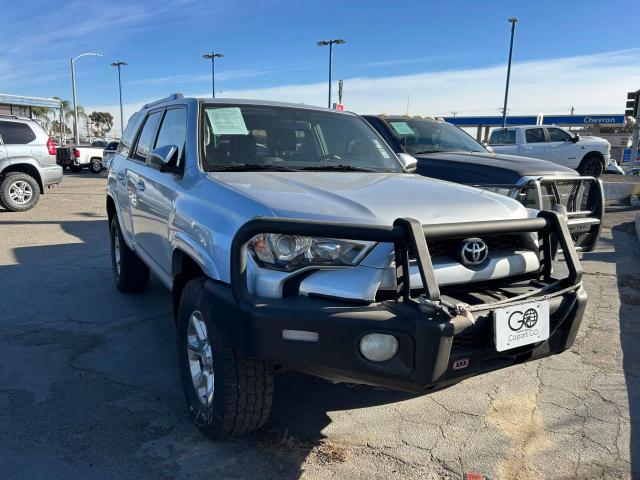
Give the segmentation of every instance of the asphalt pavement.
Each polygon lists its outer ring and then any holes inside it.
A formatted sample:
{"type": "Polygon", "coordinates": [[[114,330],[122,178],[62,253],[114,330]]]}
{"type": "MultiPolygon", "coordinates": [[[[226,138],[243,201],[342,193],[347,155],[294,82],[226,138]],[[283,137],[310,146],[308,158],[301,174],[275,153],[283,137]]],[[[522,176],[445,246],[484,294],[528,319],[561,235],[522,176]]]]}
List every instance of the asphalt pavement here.
{"type": "Polygon", "coordinates": [[[464,472],[477,472],[494,479],[640,478],[640,250],[633,223],[637,211],[627,207],[610,207],[598,251],[584,256],[585,283],[590,303],[574,348],[556,356],[481,376],[426,397],[357,386],[334,385],[302,374],[284,373],[277,378],[272,418],[263,431],[241,439],[215,443],[204,438],[189,422],[179,380],[170,295],[155,278],[143,295],[122,295],[112,283],[105,203],[105,177],[86,174],[66,176],[61,186],[42,197],[41,205],[23,215],[0,210],[0,478],[7,479],[111,478],[160,479],[178,478],[255,479],[387,479],[460,478],[464,472]]]}

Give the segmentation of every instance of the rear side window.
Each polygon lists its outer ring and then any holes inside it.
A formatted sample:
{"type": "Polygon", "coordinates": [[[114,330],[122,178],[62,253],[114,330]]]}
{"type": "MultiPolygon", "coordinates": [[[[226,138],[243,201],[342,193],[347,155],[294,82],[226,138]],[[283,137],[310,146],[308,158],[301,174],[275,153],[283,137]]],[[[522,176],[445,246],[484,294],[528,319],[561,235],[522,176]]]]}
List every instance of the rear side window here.
{"type": "Polygon", "coordinates": [[[0,121],[0,135],[4,144],[7,145],[16,145],[27,144],[36,139],[36,136],[32,129],[27,125],[23,123],[0,121]]]}
{"type": "Polygon", "coordinates": [[[492,132],[489,140],[489,144],[494,145],[507,145],[516,143],[516,131],[512,129],[505,130],[499,129],[492,132]]]}
{"type": "Polygon", "coordinates": [[[546,142],[543,128],[533,128],[525,130],[525,139],[526,143],[537,143],[546,142]]]}
{"type": "Polygon", "coordinates": [[[141,160],[145,160],[152,149],[156,136],[157,128],[160,121],[162,112],[158,111],[153,113],[148,116],[142,130],[136,147],[135,158],[141,160]]]}
{"type": "Polygon", "coordinates": [[[129,152],[132,144],[141,122],[142,116],[140,112],[136,112],[130,119],[125,130],[118,147],[118,153],[126,157],[129,156],[129,152]]]}
{"type": "Polygon", "coordinates": [[[187,120],[186,109],[182,108],[173,108],[166,111],[155,145],[155,148],[168,145],[173,145],[177,146],[179,151],[178,156],[177,167],[181,164],[186,138],[186,124],[187,120]]]}

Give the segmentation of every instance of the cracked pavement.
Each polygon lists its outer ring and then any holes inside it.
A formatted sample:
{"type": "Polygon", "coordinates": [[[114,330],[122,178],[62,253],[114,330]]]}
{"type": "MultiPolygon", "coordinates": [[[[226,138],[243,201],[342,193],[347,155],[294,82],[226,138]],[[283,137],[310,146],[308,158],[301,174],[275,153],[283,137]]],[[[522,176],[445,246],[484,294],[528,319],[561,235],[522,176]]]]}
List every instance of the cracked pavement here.
{"type": "Polygon", "coordinates": [[[461,478],[463,472],[474,471],[493,479],[640,478],[640,354],[637,347],[640,330],[640,251],[632,223],[635,210],[611,207],[598,251],[584,255],[584,280],[590,301],[574,347],[561,355],[487,374],[424,397],[360,386],[333,385],[296,372],[278,376],[271,420],[262,432],[234,441],[213,443],[201,436],[188,420],[178,375],[170,295],[156,279],[144,295],[122,295],[115,289],[111,275],[104,198],[104,176],[66,175],[63,184],[43,197],[41,205],[23,215],[0,211],[0,470],[3,479],[24,478],[189,478],[206,473],[213,478],[358,479],[461,478]]]}

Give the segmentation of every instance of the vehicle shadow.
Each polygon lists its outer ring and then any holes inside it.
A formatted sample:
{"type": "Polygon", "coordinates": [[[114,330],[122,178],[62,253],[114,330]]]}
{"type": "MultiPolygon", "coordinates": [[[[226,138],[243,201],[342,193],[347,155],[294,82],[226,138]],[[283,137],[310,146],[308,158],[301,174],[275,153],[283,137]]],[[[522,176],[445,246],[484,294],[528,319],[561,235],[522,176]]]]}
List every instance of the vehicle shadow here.
{"type": "Polygon", "coordinates": [[[616,278],[620,301],[619,317],[620,325],[620,337],[623,356],[623,367],[626,383],[629,407],[630,427],[630,455],[632,478],[640,478],[640,352],[638,340],[640,336],[640,250],[632,222],[613,227],[612,232],[615,254],[616,278]]]}
{"type": "Polygon", "coordinates": [[[10,251],[0,259],[9,259],[0,264],[0,290],[3,294],[0,318],[0,431],[0,466],[4,478],[191,478],[205,474],[217,478],[263,478],[296,479],[301,476],[303,463],[322,446],[323,431],[331,422],[328,412],[396,402],[412,395],[360,386],[336,385],[296,372],[283,372],[277,376],[272,416],[264,430],[246,437],[225,442],[210,442],[194,428],[188,417],[180,383],[170,296],[162,284],[153,278],[144,295],[123,295],[113,285],[106,220],[88,217],[84,220],[55,222],[0,220],[0,231],[11,225],[51,230],[50,245],[11,247],[11,239],[0,240],[10,251]]]}

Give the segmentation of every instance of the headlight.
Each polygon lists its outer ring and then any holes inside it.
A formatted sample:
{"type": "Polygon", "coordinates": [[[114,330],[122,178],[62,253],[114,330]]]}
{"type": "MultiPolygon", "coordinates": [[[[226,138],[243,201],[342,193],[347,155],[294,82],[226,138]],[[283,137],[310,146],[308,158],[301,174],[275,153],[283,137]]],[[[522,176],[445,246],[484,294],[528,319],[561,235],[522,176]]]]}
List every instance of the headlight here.
{"type": "Polygon", "coordinates": [[[267,268],[286,271],[292,271],[311,266],[354,266],[364,257],[373,246],[374,242],[357,241],[327,238],[277,234],[261,234],[252,238],[249,243],[249,249],[255,261],[261,266],[267,268]]]}

